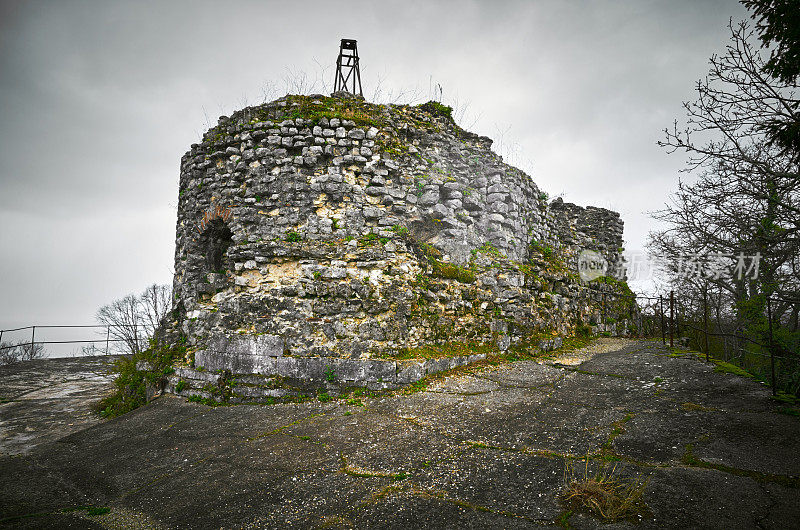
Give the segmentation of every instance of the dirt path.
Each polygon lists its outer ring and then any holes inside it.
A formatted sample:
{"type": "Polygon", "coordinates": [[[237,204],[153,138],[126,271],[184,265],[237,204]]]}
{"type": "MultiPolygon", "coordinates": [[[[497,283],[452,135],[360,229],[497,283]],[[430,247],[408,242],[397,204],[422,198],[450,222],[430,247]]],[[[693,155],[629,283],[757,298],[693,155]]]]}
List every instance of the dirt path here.
{"type": "Polygon", "coordinates": [[[412,395],[264,406],[207,407],[171,397],[161,398],[137,411],[38,446],[23,455],[0,457],[0,521],[18,527],[263,528],[523,528],[564,525],[580,528],[788,528],[800,522],[800,419],[770,400],[768,389],[753,381],[719,372],[690,354],[676,354],[655,342],[611,340],[596,341],[590,349],[543,362],[523,361],[444,379],[412,395]],[[648,506],[635,524],[625,521],[606,526],[591,517],[565,509],[560,501],[566,465],[591,454],[590,473],[606,461],[617,463],[616,475],[647,477],[643,498],[648,506]],[[84,509],[65,513],[63,509],[91,505],[108,508],[108,513],[91,516],[84,509]]]}

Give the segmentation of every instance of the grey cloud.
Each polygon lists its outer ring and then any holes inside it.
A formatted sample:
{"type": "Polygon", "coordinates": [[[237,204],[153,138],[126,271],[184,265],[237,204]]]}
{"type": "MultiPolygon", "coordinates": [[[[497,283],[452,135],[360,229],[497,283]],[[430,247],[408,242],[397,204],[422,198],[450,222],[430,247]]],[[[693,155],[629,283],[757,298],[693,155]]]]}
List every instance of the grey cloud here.
{"type": "Polygon", "coordinates": [[[287,67],[330,80],[339,37],[358,38],[367,95],[381,82],[384,88],[415,87],[427,97],[430,82],[442,84],[446,101],[456,98],[476,114],[474,131],[492,136],[509,128],[505,140],[521,153],[519,164],[551,195],[563,192],[567,200],[615,207],[622,211],[631,248],[640,247],[651,222],[641,212],[659,207],[675,184],[680,158],[668,157],[654,145],[662,128],[681,115],[680,101],[692,97],[693,82],[704,74],[708,57],[725,46],[727,18],[746,15],[736,0],[670,2],[633,0],[614,2],[548,1],[398,2],[114,2],[98,1],[0,2],[0,245],[4,259],[0,260],[0,327],[43,319],[68,323],[92,321],[96,307],[154,282],[170,281],[179,157],[218,116],[246,103],[260,102],[265,86],[274,86],[274,95],[282,95],[287,67]]]}

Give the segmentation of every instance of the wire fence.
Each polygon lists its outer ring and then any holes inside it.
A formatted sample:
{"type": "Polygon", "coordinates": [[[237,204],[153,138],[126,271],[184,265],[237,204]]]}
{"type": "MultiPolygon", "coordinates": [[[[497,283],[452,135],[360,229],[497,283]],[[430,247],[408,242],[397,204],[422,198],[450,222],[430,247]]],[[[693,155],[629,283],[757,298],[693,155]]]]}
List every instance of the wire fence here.
{"type": "Polygon", "coordinates": [[[792,300],[774,296],[767,297],[764,306],[762,329],[745,333],[733,318],[710,317],[707,293],[702,300],[691,296],[679,297],[672,291],[666,296],[651,297],[633,294],[629,295],[603,290],[602,301],[602,323],[607,324],[607,299],[621,299],[637,302],[632,305],[627,330],[628,334],[640,337],[660,338],[665,345],[691,347],[705,354],[706,361],[722,361],[738,366],[758,379],[770,385],[774,394],[780,391],[796,395],[800,394],[800,352],[798,346],[799,339],[788,339],[776,335],[787,332],[800,336],[796,327],[787,326],[773,312],[776,302],[792,308],[795,315],[800,311],[800,300],[792,300]]]}

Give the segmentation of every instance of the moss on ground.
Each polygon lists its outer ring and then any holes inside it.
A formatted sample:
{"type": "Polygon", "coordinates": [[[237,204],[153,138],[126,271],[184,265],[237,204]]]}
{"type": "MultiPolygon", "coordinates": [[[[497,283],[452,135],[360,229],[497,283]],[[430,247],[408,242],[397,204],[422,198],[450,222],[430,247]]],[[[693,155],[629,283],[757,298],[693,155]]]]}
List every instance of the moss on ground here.
{"type": "Polygon", "coordinates": [[[688,443],[685,447],[685,451],[682,459],[682,463],[688,466],[708,469],[712,469],[739,476],[747,477],[762,483],[774,483],[790,488],[800,488],[800,478],[796,477],[759,472],[706,461],[701,459],[694,455],[694,444],[688,443]]]}

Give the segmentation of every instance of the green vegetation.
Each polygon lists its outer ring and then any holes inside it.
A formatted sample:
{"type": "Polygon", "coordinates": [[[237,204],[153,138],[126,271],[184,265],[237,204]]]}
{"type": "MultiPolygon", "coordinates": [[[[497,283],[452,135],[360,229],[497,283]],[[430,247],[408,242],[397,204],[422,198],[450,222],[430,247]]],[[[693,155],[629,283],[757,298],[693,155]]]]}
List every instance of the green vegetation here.
{"type": "Polygon", "coordinates": [[[291,231],[286,234],[286,235],[284,239],[286,242],[298,242],[302,240],[302,235],[295,231],[291,231]]]}
{"type": "Polygon", "coordinates": [[[647,481],[636,478],[615,477],[616,465],[612,467],[608,464],[601,465],[593,473],[589,471],[590,458],[587,454],[583,471],[576,472],[574,466],[568,462],[565,471],[565,490],[561,498],[569,510],[586,512],[605,521],[611,522],[623,520],[638,522],[637,516],[647,514],[647,508],[643,501],[643,497],[647,481]]]}
{"type": "Polygon", "coordinates": [[[166,381],[166,376],[174,371],[173,365],[175,361],[183,359],[186,353],[186,348],[183,344],[169,348],[151,341],[150,347],[140,353],[125,357],[116,361],[114,369],[117,374],[114,383],[114,392],[100,401],[96,406],[96,410],[105,418],[112,418],[138,408],[146,403],[148,385],[153,388],[162,387],[166,381]],[[137,364],[144,369],[137,369],[137,364]]]}
{"type": "Polygon", "coordinates": [[[398,237],[403,238],[407,237],[409,233],[409,229],[405,227],[400,225],[394,225],[391,229],[391,231],[395,233],[398,237]]]}
{"type": "Polygon", "coordinates": [[[571,528],[569,523],[569,519],[573,514],[573,510],[564,510],[558,517],[555,521],[556,525],[562,528],[567,529],[571,528]]]}
{"type": "Polygon", "coordinates": [[[287,105],[282,116],[278,117],[274,114],[275,109],[261,109],[256,115],[255,121],[272,121],[293,120],[297,118],[301,118],[315,124],[324,118],[329,120],[335,118],[342,120],[349,120],[360,126],[381,126],[380,113],[375,110],[375,106],[358,99],[342,99],[325,97],[313,99],[307,96],[295,95],[288,95],[286,99],[287,105]]]}
{"type": "Polygon", "coordinates": [[[546,260],[551,260],[554,256],[554,249],[549,245],[543,244],[536,240],[532,240],[529,245],[529,249],[532,254],[537,254],[541,256],[546,260]]]}
{"type": "Polygon", "coordinates": [[[713,361],[716,365],[714,369],[715,372],[724,373],[728,373],[743,377],[750,378],[754,378],[754,376],[748,372],[737,366],[727,362],[717,359],[713,359],[713,361]]]}
{"type": "Polygon", "coordinates": [[[225,405],[225,403],[218,401],[213,398],[209,398],[198,395],[193,395],[188,398],[188,402],[199,403],[211,407],[215,407],[225,405]]]}
{"type": "Polygon", "coordinates": [[[324,371],[326,381],[332,383],[336,381],[336,374],[332,367],[327,365],[324,371]]]}
{"type": "Polygon", "coordinates": [[[453,122],[452,111],[453,111],[452,107],[444,105],[438,102],[434,101],[430,101],[428,102],[418,106],[419,107],[434,114],[436,114],[444,117],[453,122]]]}
{"type": "Polygon", "coordinates": [[[770,398],[773,400],[782,403],[797,405],[800,405],[800,399],[798,396],[782,391],[778,391],[775,395],[770,398]]]}
{"type": "Polygon", "coordinates": [[[575,332],[575,336],[585,338],[592,336],[592,329],[590,325],[582,323],[576,324],[575,332]]]}
{"type": "Polygon", "coordinates": [[[601,453],[608,453],[612,452],[613,444],[614,439],[625,432],[624,425],[634,417],[631,413],[626,413],[625,417],[622,419],[612,423],[612,429],[607,440],[603,444],[601,447],[601,453]]]}
{"type": "Polygon", "coordinates": [[[485,242],[482,246],[472,250],[472,255],[475,256],[479,253],[481,253],[496,259],[499,259],[505,257],[495,246],[488,242],[485,242]]]}
{"type": "Polygon", "coordinates": [[[434,259],[430,259],[430,263],[432,268],[432,276],[444,279],[453,279],[463,283],[474,283],[476,280],[476,276],[474,271],[459,266],[451,263],[441,261],[434,259]]]}
{"type": "Polygon", "coordinates": [[[713,469],[734,475],[748,477],[759,482],[780,484],[785,487],[792,488],[800,488],[800,478],[790,476],[765,473],[704,461],[694,455],[694,444],[690,443],[685,445],[685,451],[682,459],[682,463],[689,466],[709,469],[713,469]]]}
{"type": "MultiPolygon", "coordinates": [[[[606,315],[616,315],[621,318],[625,318],[635,311],[636,305],[635,295],[626,282],[622,281],[610,276],[600,276],[589,283],[594,286],[601,285],[607,285],[611,294],[606,296],[605,303],[606,304],[605,311],[606,315]]],[[[613,323],[612,318],[607,316],[606,323],[613,323]]]]}
{"type": "MultiPolygon", "coordinates": [[[[406,228],[402,227],[396,227],[392,229],[414,249],[417,255],[427,259],[428,264],[431,268],[431,272],[430,277],[436,278],[457,280],[462,283],[474,283],[477,279],[474,271],[446,261],[441,260],[442,256],[441,252],[431,245],[423,241],[420,241],[411,236],[406,228]]],[[[426,287],[428,282],[426,277],[418,277],[416,283],[421,286],[426,287]]]]}
{"type": "Polygon", "coordinates": [[[359,238],[358,242],[359,246],[364,247],[368,247],[373,246],[379,244],[383,245],[389,242],[390,238],[386,237],[382,237],[377,234],[373,233],[369,233],[359,238]]]}

